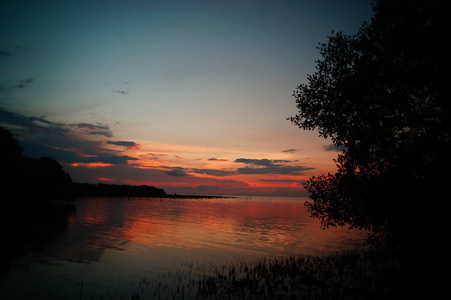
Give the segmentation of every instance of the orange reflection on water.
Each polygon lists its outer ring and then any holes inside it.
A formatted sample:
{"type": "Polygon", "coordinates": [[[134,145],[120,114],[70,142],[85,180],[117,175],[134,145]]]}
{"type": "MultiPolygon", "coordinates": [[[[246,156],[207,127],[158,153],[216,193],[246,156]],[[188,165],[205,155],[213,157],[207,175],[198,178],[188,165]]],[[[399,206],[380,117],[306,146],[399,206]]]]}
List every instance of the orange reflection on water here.
{"type": "Polygon", "coordinates": [[[76,220],[80,230],[85,232],[83,245],[89,248],[91,244],[99,252],[99,244],[111,249],[122,249],[140,256],[158,253],[159,257],[175,251],[181,255],[187,255],[186,251],[200,251],[210,256],[258,256],[271,254],[286,255],[324,251],[345,250],[355,247],[363,236],[361,233],[340,229],[325,231],[321,230],[318,221],[309,218],[303,200],[278,201],[235,199],[209,199],[205,200],[175,199],[109,198],[99,199],[89,198],[79,202],[81,207],[76,220]]]}

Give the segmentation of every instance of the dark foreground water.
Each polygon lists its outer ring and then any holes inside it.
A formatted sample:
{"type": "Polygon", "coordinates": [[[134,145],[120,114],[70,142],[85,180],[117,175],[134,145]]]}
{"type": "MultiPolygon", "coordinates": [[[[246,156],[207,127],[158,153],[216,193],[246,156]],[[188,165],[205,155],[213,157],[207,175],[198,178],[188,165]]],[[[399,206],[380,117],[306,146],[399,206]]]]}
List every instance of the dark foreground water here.
{"type": "Polygon", "coordinates": [[[304,205],[305,199],[293,198],[238,198],[182,199],[114,198],[91,197],[76,199],[77,212],[70,216],[66,228],[57,232],[45,243],[32,245],[10,260],[8,273],[0,280],[0,299],[120,299],[129,290],[147,280],[159,280],[163,274],[196,265],[220,266],[234,260],[254,260],[266,256],[306,254],[319,254],[361,248],[364,232],[338,229],[321,230],[318,221],[309,217],[304,205]]]}

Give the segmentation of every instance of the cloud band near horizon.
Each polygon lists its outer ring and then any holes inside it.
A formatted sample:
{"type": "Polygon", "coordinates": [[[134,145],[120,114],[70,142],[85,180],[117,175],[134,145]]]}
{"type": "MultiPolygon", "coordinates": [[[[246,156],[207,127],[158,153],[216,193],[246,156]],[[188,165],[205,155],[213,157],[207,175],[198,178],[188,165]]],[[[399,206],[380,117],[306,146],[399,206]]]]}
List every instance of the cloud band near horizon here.
{"type": "Polygon", "coordinates": [[[60,162],[66,170],[73,178],[75,182],[108,182],[124,184],[146,184],[166,188],[170,191],[190,191],[224,193],[247,193],[261,191],[289,190],[300,191],[299,187],[294,188],[290,186],[302,179],[298,176],[305,176],[305,172],[315,168],[299,165],[297,160],[280,159],[252,158],[216,158],[209,154],[205,159],[189,158],[183,158],[186,154],[181,153],[179,148],[176,153],[171,153],[170,147],[163,152],[154,152],[145,145],[141,145],[133,141],[120,139],[116,140],[112,131],[107,124],[82,122],[78,123],[63,123],[53,122],[43,117],[32,117],[7,111],[0,108],[0,125],[12,131],[18,139],[24,150],[24,155],[33,158],[49,156],[60,162]],[[288,179],[282,176],[290,176],[288,179]]]}

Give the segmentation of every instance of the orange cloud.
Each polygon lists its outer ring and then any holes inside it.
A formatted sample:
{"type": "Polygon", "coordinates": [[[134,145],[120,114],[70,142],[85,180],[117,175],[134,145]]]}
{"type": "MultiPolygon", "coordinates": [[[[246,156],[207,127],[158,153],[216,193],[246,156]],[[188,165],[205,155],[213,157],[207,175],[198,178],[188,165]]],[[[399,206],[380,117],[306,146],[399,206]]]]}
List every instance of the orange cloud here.
{"type": "Polygon", "coordinates": [[[107,167],[113,166],[113,164],[107,163],[94,162],[92,163],[71,163],[70,166],[75,167],[96,168],[107,167]]]}
{"type": "Polygon", "coordinates": [[[101,177],[99,177],[98,180],[102,181],[113,182],[117,180],[115,179],[101,177]]]}
{"type": "Polygon", "coordinates": [[[134,151],[138,150],[141,150],[140,146],[141,147],[139,144],[134,144],[136,145],[129,146],[128,145],[127,150],[136,150],[134,151]]]}

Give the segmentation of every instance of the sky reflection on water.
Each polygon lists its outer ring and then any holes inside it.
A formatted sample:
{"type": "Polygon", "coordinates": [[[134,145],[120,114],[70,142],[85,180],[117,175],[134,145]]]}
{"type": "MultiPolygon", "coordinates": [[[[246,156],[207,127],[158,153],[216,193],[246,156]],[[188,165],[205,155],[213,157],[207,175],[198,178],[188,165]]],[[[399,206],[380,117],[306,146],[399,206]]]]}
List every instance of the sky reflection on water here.
{"type": "Polygon", "coordinates": [[[174,267],[187,260],[207,261],[214,263],[229,261],[235,258],[256,259],[263,256],[274,255],[315,254],[331,251],[353,249],[360,246],[365,235],[361,232],[342,229],[321,230],[318,221],[309,217],[304,204],[305,199],[285,198],[265,198],[179,199],[108,198],[82,198],[77,200],[77,213],[69,218],[68,227],[64,232],[59,232],[52,242],[15,259],[11,264],[11,271],[0,285],[0,296],[13,294],[20,290],[17,300],[29,297],[26,291],[40,292],[44,294],[58,286],[62,294],[73,293],[79,289],[81,283],[95,287],[100,286],[117,288],[121,286],[126,289],[131,280],[140,280],[145,276],[151,276],[174,267]],[[24,281],[29,285],[27,289],[21,288],[24,281]]]}
{"type": "Polygon", "coordinates": [[[73,239],[73,243],[85,245],[89,249],[102,248],[120,250],[124,250],[133,255],[143,252],[158,252],[160,248],[170,248],[184,256],[192,252],[203,252],[212,259],[218,258],[223,259],[233,255],[240,256],[285,255],[349,249],[359,245],[362,235],[354,231],[340,229],[320,230],[318,221],[309,217],[301,199],[277,198],[254,198],[250,200],[229,198],[185,200],[179,199],[130,199],[126,200],[118,199],[79,199],[77,215],[69,226],[69,236],[73,239]]]}

